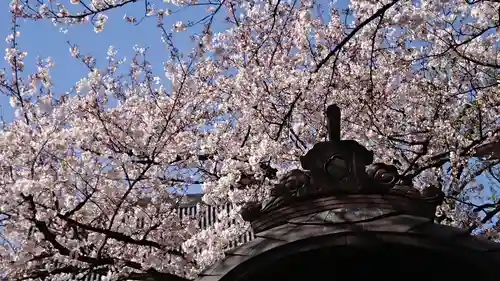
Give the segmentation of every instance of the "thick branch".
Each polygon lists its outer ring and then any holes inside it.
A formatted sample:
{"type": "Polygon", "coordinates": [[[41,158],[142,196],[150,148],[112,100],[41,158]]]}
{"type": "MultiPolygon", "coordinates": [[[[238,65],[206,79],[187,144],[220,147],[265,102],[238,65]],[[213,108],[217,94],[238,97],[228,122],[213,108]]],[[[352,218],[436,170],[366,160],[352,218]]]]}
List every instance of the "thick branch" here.
{"type": "MultiPolygon", "coordinates": [[[[178,276],[172,274],[159,272],[151,268],[149,269],[144,269],[140,263],[124,260],[109,258],[95,258],[82,255],[78,255],[73,258],[79,261],[98,266],[105,265],[115,265],[119,261],[125,266],[139,270],[146,271],[151,274],[155,274],[164,277],[162,280],[186,280],[178,276]]],[[[35,203],[32,195],[27,195],[21,194],[22,198],[29,204],[29,208],[32,212],[32,216],[30,219],[35,225],[39,231],[43,234],[45,239],[62,255],[67,256],[71,256],[71,251],[67,248],[57,241],[56,236],[53,232],[51,232],[46,223],[42,221],[36,219],[37,212],[35,203]]]]}
{"type": "Polygon", "coordinates": [[[333,50],[328,53],[328,55],[319,62],[313,72],[313,73],[317,73],[320,69],[320,68],[326,64],[331,57],[335,55],[336,52],[340,50],[343,46],[363,28],[375,19],[382,16],[384,13],[398,2],[398,0],[397,0],[385,5],[380,9],[353,29],[352,32],[347,35],[333,50]]]}
{"type": "Polygon", "coordinates": [[[170,250],[166,250],[164,246],[156,242],[148,240],[142,239],[141,240],[135,239],[121,233],[110,230],[100,228],[80,223],[70,218],[63,216],[65,215],[58,214],[57,217],[67,222],[68,224],[76,226],[86,230],[95,232],[100,233],[106,235],[106,237],[111,238],[118,241],[132,244],[144,246],[148,246],[166,251],[169,254],[175,255],[177,256],[184,257],[184,255],[181,251],[169,249],[170,250]]]}

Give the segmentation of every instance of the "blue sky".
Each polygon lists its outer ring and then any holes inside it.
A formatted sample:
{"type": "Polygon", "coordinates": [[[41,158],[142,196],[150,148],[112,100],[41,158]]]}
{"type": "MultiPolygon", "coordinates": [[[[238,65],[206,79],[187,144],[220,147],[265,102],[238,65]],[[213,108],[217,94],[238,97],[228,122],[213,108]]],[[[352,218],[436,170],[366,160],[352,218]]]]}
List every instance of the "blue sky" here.
{"type": "MultiPolygon", "coordinates": [[[[118,57],[126,56],[129,61],[134,53],[133,48],[136,44],[140,47],[148,47],[148,57],[151,58],[156,75],[164,79],[162,61],[167,59],[168,53],[162,43],[160,30],[156,26],[156,17],[150,17],[137,26],[128,23],[123,20],[124,14],[135,16],[140,19],[144,9],[143,1],[139,1],[108,13],[109,19],[103,32],[95,33],[91,25],[82,25],[70,27],[68,32],[64,34],[48,20],[19,22],[21,35],[18,40],[20,49],[28,53],[25,62],[26,73],[31,73],[35,68],[36,57],[45,58],[50,57],[55,61],[56,65],[52,72],[54,87],[56,94],[61,94],[69,90],[81,78],[87,75],[88,71],[84,65],[70,55],[68,42],[79,45],[82,53],[92,55],[98,59],[98,65],[106,65],[106,55],[109,45],[115,46],[118,52],[118,57]]],[[[0,6],[0,31],[2,38],[2,59],[0,63],[0,68],[6,68],[6,63],[3,59],[5,48],[9,46],[4,40],[7,35],[11,33],[11,16],[8,6],[10,1],[4,0],[0,6]]],[[[165,26],[168,30],[180,17],[185,21],[194,21],[207,14],[203,8],[197,8],[196,13],[181,12],[165,18],[165,26]]],[[[10,107],[8,97],[0,96],[1,113],[7,121],[12,120],[14,112],[10,107]]],[[[187,49],[193,47],[186,33],[176,33],[174,39],[176,46],[180,49],[187,49]]],[[[159,10],[172,7],[160,0],[153,0],[159,10]]],[[[194,30],[199,31],[201,26],[194,30]]]]}
{"type": "MultiPolygon", "coordinates": [[[[134,53],[133,48],[136,44],[140,47],[148,47],[148,57],[152,61],[152,65],[157,76],[164,78],[162,61],[168,59],[168,53],[161,40],[161,32],[156,26],[156,17],[146,18],[141,24],[136,26],[126,22],[123,18],[124,14],[140,18],[144,13],[144,1],[138,1],[108,12],[109,19],[102,33],[95,33],[91,24],[71,26],[66,34],[60,33],[60,27],[55,27],[50,20],[26,21],[19,21],[21,36],[17,39],[20,49],[29,54],[25,59],[25,74],[32,73],[36,66],[36,57],[45,58],[50,57],[55,61],[56,65],[51,74],[56,95],[69,91],[79,79],[87,75],[88,71],[83,64],[70,55],[68,41],[73,44],[79,45],[82,54],[91,55],[98,59],[98,65],[105,66],[108,47],[112,45],[117,48],[119,58],[125,56],[129,61],[134,53]]],[[[4,50],[8,45],[4,40],[7,35],[11,33],[11,15],[8,7],[10,0],[2,0],[0,6],[0,44],[3,44],[0,68],[7,68],[7,63],[3,60],[4,50]]],[[[191,21],[196,22],[208,14],[205,10],[207,6],[203,6],[181,11],[165,18],[165,26],[168,31],[175,22],[181,19],[185,22],[191,21]]],[[[174,33],[174,43],[182,52],[187,52],[194,46],[188,36],[202,31],[202,25],[199,25],[185,33],[174,33]]],[[[0,114],[9,122],[15,114],[10,106],[8,97],[0,95],[0,114]]],[[[149,0],[157,9],[165,9],[169,8],[174,12],[177,8],[163,0],[149,0]]],[[[219,13],[213,25],[212,31],[219,32],[224,29],[223,18],[227,15],[219,13]]],[[[348,6],[349,0],[339,0],[335,6],[344,8],[348,6]]],[[[71,4],[69,0],[62,0],[59,2],[68,3],[67,7],[72,8],[79,7],[71,4]]],[[[324,7],[328,7],[328,1],[320,1],[324,7]]],[[[32,4],[37,1],[28,1],[32,4]]]]}

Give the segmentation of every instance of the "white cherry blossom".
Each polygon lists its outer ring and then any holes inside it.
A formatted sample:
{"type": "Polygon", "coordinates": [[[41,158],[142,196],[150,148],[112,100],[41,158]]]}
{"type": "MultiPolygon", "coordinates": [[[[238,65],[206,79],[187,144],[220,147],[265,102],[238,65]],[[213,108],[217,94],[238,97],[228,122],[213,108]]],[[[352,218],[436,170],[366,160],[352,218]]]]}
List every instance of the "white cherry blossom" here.
{"type": "MultiPolygon", "coordinates": [[[[225,1],[200,8],[196,0],[165,1],[154,5],[148,0],[12,1],[8,5],[14,20],[49,21],[72,32],[71,26],[78,24],[101,33],[119,12],[131,24],[151,24],[151,31],[160,32],[166,59],[150,59],[146,42],[137,42],[134,56],[124,59],[114,46],[102,51],[104,62],[86,53],[85,46],[69,45],[70,55],[88,70],[68,93],[54,90],[56,62],[49,58],[39,58],[33,73],[27,73],[25,65],[27,54],[18,40],[20,25],[14,24],[6,42],[5,60],[8,68],[0,72],[0,92],[8,98],[16,113],[15,119],[0,130],[0,216],[1,234],[0,267],[11,280],[39,279],[66,280],[75,269],[83,277],[90,269],[101,268],[108,272],[104,279],[112,281],[149,271],[192,278],[205,267],[224,257],[230,242],[249,229],[238,213],[245,202],[264,200],[269,194],[269,188],[284,173],[300,166],[298,160],[313,144],[326,139],[324,111],[327,105],[335,103],[342,108],[342,138],[356,140],[374,152],[377,161],[397,164],[399,172],[420,188],[430,185],[439,185],[449,196],[438,211],[439,222],[467,228],[489,210],[472,211],[481,203],[499,203],[494,192],[485,193],[484,178],[495,188],[500,174],[499,160],[484,151],[500,141],[499,34],[498,2],[482,0],[472,2],[453,0],[408,1],[394,0],[350,0],[348,9],[342,9],[333,1],[225,1]],[[180,196],[193,184],[203,186],[203,202],[215,205],[232,204],[232,211],[219,212],[218,222],[208,229],[200,230],[194,217],[180,219],[176,212],[180,196]],[[193,49],[180,49],[175,45],[177,36],[188,35],[195,43],[193,49]],[[123,8],[130,6],[139,1],[145,9],[137,14],[123,8]],[[200,22],[186,21],[181,12],[199,14],[200,22]]],[[[498,228],[479,225],[478,232],[500,240],[498,228]]]]}

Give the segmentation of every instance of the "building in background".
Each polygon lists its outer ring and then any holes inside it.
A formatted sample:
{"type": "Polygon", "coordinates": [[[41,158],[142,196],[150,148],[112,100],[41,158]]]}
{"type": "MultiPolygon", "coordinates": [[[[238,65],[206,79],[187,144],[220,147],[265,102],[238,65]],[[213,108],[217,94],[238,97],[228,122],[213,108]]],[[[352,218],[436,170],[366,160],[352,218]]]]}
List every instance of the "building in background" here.
{"type": "MultiPolygon", "coordinates": [[[[182,201],[179,206],[178,211],[179,216],[181,219],[186,216],[191,217],[197,217],[201,215],[199,223],[200,229],[205,229],[214,224],[217,220],[217,216],[218,212],[222,211],[223,209],[228,212],[231,210],[231,205],[227,204],[223,206],[216,206],[218,207],[210,206],[206,207],[202,215],[198,209],[198,205],[201,201],[203,194],[188,194],[183,197],[182,201]]],[[[253,233],[250,229],[250,231],[241,236],[237,241],[233,241],[230,245],[231,248],[250,241],[254,238],[253,233]]]]}

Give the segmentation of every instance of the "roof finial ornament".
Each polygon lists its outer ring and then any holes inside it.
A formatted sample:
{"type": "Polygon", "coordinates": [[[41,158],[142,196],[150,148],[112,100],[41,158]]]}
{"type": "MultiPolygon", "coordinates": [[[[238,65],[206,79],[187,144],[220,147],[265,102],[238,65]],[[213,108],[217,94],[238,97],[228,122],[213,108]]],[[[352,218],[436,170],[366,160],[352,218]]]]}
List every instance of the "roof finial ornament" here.
{"type": "Polygon", "coordinates": [[[334,104],[327,107],[326,116],[327,114],[327,121],[328,137],[330,142],[336,142],[340,141],[341,131],[341,113],[340,108],[336,105],[334,104]]]}
{"type": "Polygon", "coordinates": [[[374,157],[373,153],[355,140],[341,140],[341,111],[337,105],[329,105],[326,111],[328,135],[328,141],[320,142],[314,145],[305,155],[300,157],[300,162],[303,169],[295,169],[286,174],[271,190],[271,198],[262,204],[250,203],[245,207],[242,213],[243,218],[248,221],[253,221],[266,214],[274,212],[284,206],[307,200],[314,200],[322,197],[335,196],[339,197],[352,194],[367,194],[394,195],[423,200],[436,206],[442,202],[442,192],[438,190],[431,195],[426,192],[421,193],[410,184],[402,180],[395,166],[382,163],[373,163],[374,157]]]}

